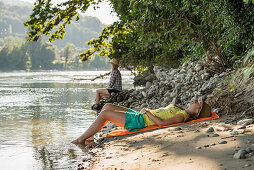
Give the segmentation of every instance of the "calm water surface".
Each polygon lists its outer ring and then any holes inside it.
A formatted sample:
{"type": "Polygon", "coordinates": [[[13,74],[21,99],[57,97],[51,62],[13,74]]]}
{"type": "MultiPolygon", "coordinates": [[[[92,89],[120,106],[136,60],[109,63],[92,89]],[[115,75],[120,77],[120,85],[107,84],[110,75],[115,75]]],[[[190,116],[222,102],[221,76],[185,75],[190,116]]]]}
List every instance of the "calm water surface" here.
{"type": "MultiPolygon", "coordinates": [[[[98,79],[93,82],[87,80],[77,81],[72,78],[93,78],[98,75],[107,72],[89,71],[81,72],[42,72],[20,73],[0,73],[0,169],[5,170],[20,169],[18,170],[43,169],[75,169],[78,163],[82,162],[82,157],[86,154],[78,148],[70,143],[73,140],[83,133],[89,125],[93,122],[96,117],[96,113],[90,109],[95,100],[95,90],[98,88],[106,87],[110,77],[102,79],[98,79]]],[[[129,72],[125,72],[121,71],[123,79],[123,88],[132,88],[132,77],[129,72]]]]}

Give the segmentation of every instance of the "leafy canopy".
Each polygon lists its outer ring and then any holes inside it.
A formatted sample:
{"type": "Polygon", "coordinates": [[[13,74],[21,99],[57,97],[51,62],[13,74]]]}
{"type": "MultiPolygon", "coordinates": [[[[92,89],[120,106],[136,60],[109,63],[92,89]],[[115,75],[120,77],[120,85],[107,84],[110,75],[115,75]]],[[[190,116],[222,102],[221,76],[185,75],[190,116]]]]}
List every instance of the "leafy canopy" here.
{"type": "MultiPolygon", "coordinates": [[[[88,59],[96,52],[103,56],[107,55],[111,58],[120,58],[124,66],[145,67],[149,67],[155,65],[159,65],[167,67],[176,66],[185,58],[199,58],[206,57],[213,61],[216,59],[216,66],[210,69],[213,71],[223,71],[230,63],[230,59],[243,54],[247,50],[253,45],[254,35],[254,6],[251,1],[227,0],[209,0],[207,1],[200,0],[110,0],[111,5],[121,20],[105,28],[99,37],[88,42],[91,48],[81,54],[84,61],[88,59]]],[[[79,16],[78,11],[85,12],[91,4],[96,8],[101,1],[77,0],[70,0],[55,6],[51,5],[51,0],[38,0],[31,15],[30,20],[24,24],[30,27],[29,40],[37,41],[40,35],[50,35],[50,41],[63,37],[65,33],[64,29],[73,19],[78,20],[79,16]]]]}

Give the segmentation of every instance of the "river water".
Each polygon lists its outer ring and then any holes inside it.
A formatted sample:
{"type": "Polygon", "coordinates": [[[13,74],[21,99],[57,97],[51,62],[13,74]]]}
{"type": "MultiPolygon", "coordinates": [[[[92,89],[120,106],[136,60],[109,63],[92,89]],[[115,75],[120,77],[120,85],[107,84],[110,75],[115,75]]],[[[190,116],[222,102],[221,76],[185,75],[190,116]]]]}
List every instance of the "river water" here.
{"type": "MultiPolygon", "coordinates": [[[[32,72],[0,73],[0,170],[8,170],[55,169],[75,169],[78,163],[82,162],[82,157],[86,154],[81,150],[70,142],[80,136],[93,121],[96,117],[96,112],[92,111],[91,108],[95,101],[95,93],[96,89],[106,87],[109,80],[108,76],[103,79],[98,79],[92,82],[89,80],[75,80],[72,78],[93,78],[97,75],[107,73],[102,71],[80,71],[78,72],[32,72]]],[[[123,80],[123,88],[127,89],[132,88],[133,78],[129,72],[121,71],[123,80]]]]}

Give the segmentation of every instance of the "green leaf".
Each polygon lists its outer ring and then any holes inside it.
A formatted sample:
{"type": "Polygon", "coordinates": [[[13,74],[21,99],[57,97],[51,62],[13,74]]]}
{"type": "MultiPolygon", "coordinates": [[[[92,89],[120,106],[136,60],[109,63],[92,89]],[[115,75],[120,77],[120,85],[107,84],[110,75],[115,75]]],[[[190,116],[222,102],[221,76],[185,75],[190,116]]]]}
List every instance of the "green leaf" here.
{"type": "Polygon", "coordinates": [[[245,65],[248,60],[250,55],[248,55],[244,57],[243,62],[245,65]]]}
{"type": "Polygon", "coordinates": [[[232,77],[227,77],[227,79],[226,77],[224,81],[231,81],[232,79],[232,77]]]}
{"type": "Polygon", "coordinates": [[[235,90],[235,85],[233,83],[229,83],[229,86],[231,86],[231,91],[234,92],[235,90]]]}
{"type": "Polygon", "coordinates": [[[254,65],[250,66],[252,67],[247,68],[244,72],[244,78],[248,78],[252,70],[254,65]]]}
{"type": "Polygon", "coordinates": [[[237,77],[235,73],[234,75],[233,75],[230,77],[225,78],[224,81],[234,81],[236,78],[237,77]]]}

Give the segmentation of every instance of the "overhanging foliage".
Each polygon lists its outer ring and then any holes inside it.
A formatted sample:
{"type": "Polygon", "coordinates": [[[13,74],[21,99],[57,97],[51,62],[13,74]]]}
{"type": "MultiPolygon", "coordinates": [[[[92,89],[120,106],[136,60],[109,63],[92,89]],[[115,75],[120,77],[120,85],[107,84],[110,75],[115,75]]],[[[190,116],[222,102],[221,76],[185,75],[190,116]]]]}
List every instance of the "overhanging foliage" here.
{"type": "MultiPolygon", "coordinates": [[[[229,66],[231,59],[241,55],[253,45],[254,25],[254,6],[251,1],[227,0],[209,0],[207,1],[201,0],[110,0],[114,10],[121,20],[104,29],[98,38],[87,42],[92,47],[80,55],[85,62],[93,54],[99,51],[101,55],[107,55],[111,58],[120,58],[124,66],[145,67],[149,67],[155,65],[159,65],[167,67],[177,66],[182,59],[195,57],[196,58],[208,57],[209,61],[213,61],[217,64],[213,71],[222,71],[229,66]]],[[[70,0],[57,6],[53,6],[50,0],[38,0],[35,6],[32,14],[30,20],[26,22],[26,26],[30,26],[29,40],[37,41],[40,35],[50,35],[50,41],[63,37],[66,24],[70,24],[73,18],[79,20],[78,10],[85,12],[90,5],[96,6],[102,1],[76,0],[70,0]],[[55,32],[51,33],[55,26],[59,27],[55,32]]]]}

